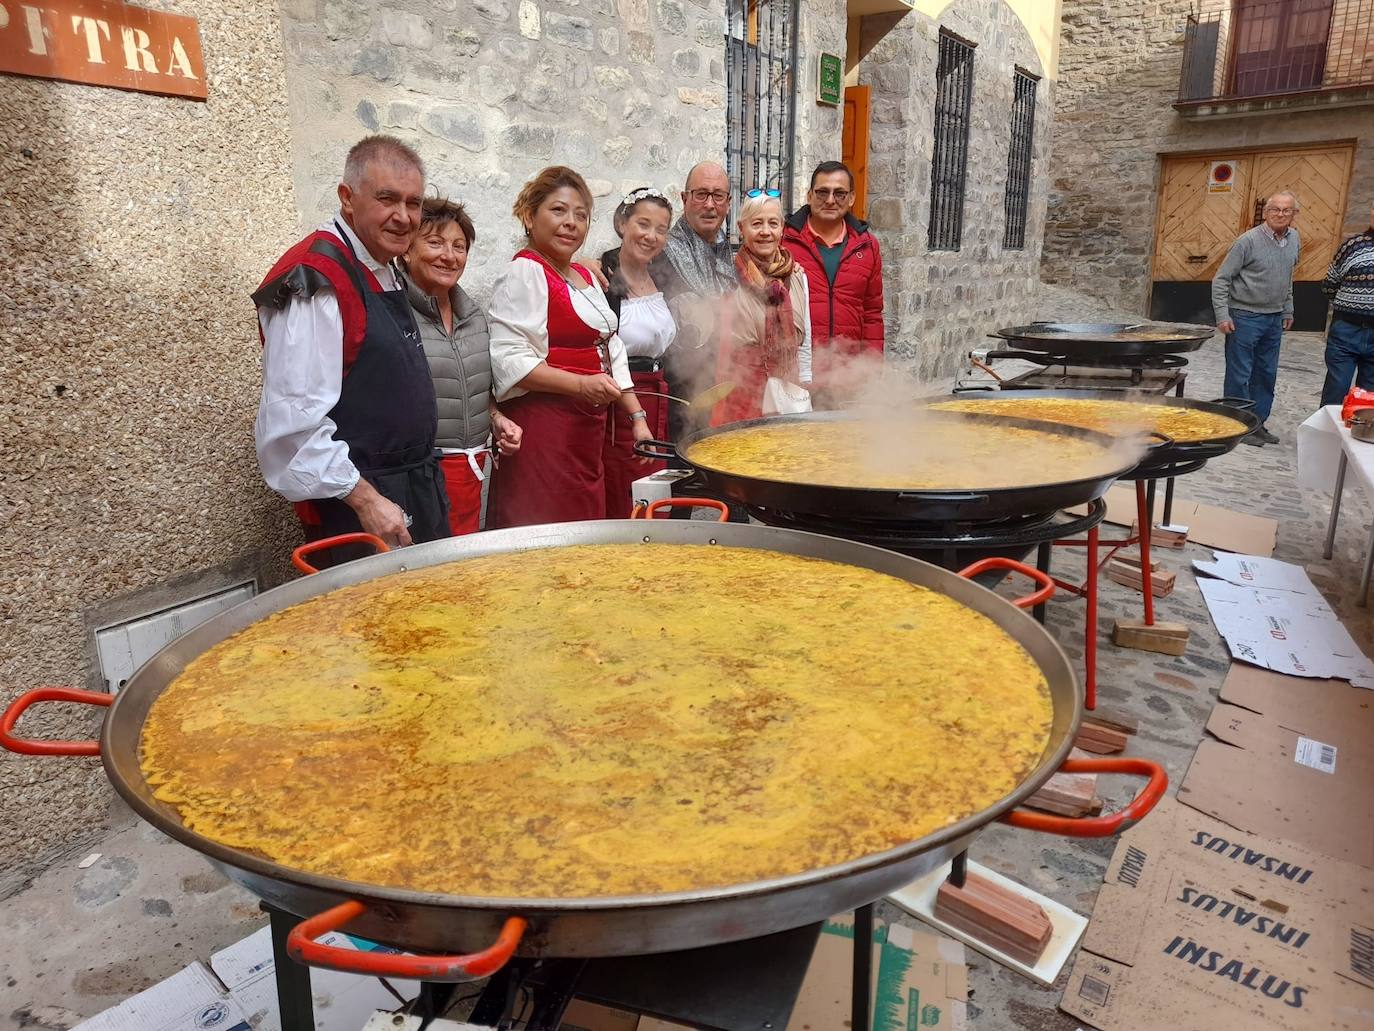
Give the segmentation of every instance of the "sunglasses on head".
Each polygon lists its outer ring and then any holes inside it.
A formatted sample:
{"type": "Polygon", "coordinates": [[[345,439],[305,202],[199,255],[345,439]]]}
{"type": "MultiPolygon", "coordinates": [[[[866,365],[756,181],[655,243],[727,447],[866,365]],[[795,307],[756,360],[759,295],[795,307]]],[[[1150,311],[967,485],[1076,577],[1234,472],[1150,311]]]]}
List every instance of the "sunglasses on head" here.
{"type": "Polygon", "coordinates": [[[752,199],[762,196],[766,196],[772,198],[781,198],[780,190],[776,189],[764,189],[756,188],[747,192],[746,197],[752,199]]]}

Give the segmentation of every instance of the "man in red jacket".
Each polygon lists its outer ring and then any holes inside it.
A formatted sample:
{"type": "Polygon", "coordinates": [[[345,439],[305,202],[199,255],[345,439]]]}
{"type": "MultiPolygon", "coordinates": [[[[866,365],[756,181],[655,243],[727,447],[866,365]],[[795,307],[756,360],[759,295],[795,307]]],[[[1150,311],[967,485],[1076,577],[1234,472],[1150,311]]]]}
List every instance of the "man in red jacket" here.
{"type": "Polygon", "coordinates": [[[882,266],[879,243],[866,224],[849,214],[854,197],[852,172],[842,162],[830,161],[819,164],[812,174],[806,205],[789,216],[784,228],[783,245],[808,276],[813,344],[813,407],[834,407],[841,395],[850,394],[881,365],[884,345],[882,266]]]}

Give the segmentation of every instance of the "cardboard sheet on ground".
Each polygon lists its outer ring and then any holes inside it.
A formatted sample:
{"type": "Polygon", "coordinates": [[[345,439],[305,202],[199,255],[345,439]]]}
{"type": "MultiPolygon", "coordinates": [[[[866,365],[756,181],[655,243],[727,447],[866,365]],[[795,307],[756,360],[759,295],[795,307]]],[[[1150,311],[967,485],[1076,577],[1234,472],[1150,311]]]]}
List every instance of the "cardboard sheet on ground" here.
{"type": "MultiPolygon", "coordinates": [[[[1277,535],[1277,520],[1241,513],[1175,496],[1170,523],[1188,527],[1188,542],[1255,555],[1272,555],[1277,535]]],[[[1106,521],[1121,526],[1131,526],[1137,519],[1137,505],[1134,485],[1116,484],[1106,493],[1107,509],[1106,521]]],[[[1157,524],[1163,519],[1163,487],[1157,490],[1153,519],[1157,524]]],[[[1081,507],[1072,511],[1083,512],[1086,508],[1081,507]]]]}
{"type": "MultiPolygon", "coordinates": [[[[242,940],[212,955],[210,961],[211,968],[252,1021],[257,1031],[281,1031],[270,929],[265,926],[242,940]]],[[[317,1031],[356,1031],[375,1009],[395,1009],[399,1004],[395,995],[388,991],[379,979],[313,967],[310,972],[317,1031]]],[[[338,932],[331,932],[318,939],[324,944],[353,949],[396,951],[338,932]]],[[[406,1000],[413,999],[419,992],[418,982],[390,979],[387,983],[406,1000]]]]}
{"type": "Polygon", "coordinates": [[[1162,1027],[1185,1031],[1213,1031],[1218,1028],[1272,1028],[1294,1031],[1333,1028],[1347,1031],[1374,1026],[1374,872],[1293,844],[1241,832],[1166,798],[1149,817],[1121,837],[1105,876],[1093,916],[1060,1005],[1067,1012],[1101,1031],[1162,1027]]]}
{"type": "Polygon", "coordinates": [[[1289,840],[1346,861],[1374,867],[1374,697],[1339,680],[1306,680],[1241,665],[1232,666],[1205,729],[1215,738],[1202,741],[1177,796],[1181,802],[1243,830],[1289,840]]]}
{"type": "Polygon", "coordinates": [[[77,1025],[74,1031],[253,1031],[247,1015],[203,964],[196,961],[172,976],[110,1009],[77,1025]]]}
{"type": "Polygon", "coordinates": [[[1356,687],[1374,688],[1374,663],[1366,656],[1300,566],[1260,556],[1216,553],[1212,561],[1195,560],[1199,586],[1218,632],[1225,639],[1232,658],[1293,676],[1346,679],[1356,687]]]}

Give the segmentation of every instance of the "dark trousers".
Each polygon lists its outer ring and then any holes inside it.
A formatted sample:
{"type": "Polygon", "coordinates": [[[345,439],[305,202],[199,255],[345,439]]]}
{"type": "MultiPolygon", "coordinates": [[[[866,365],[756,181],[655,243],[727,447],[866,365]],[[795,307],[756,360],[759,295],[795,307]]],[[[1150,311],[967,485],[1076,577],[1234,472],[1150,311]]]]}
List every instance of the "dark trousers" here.
{"type": "Polygon", "coordinates": [[[1278,361],[1283,328],[1284,313],[1257,313],[1232,309],[1231,315],[1236,327],[1234,332],[1225,336],[1225,369],[1224,390],[1225,396],[1244,398],[1254,402],[1253,411],[1263,426],[1271,413],[1277,376],[1278,361]]]}
{"type": "Polygon", "coordinates": [[[1325,359],[1327,371],[1320,402],[1322,406],[1342,404],[1354,378],[1354,385],[1363,390],[1374,391],[1374,325],[1362,325],[1344,320],[1337,313],[1330,326],[1326,340],[1325,359]]]}

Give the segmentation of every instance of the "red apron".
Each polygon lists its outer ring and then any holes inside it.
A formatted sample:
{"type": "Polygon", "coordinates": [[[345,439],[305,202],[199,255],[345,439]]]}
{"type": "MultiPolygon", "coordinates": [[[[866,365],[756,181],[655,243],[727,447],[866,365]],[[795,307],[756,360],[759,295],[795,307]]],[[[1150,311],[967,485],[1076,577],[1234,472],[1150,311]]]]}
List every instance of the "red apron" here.
{"type": "Polygon", "coordinates": [[[478,532],[480,525],[482,488],[485,476],[489,475],[491,464],[491,454],[487,451],[475,451],[470,454],[443,455],[440,459],[440,466],[444,474],[444,481],[449,504],[449,527],[453,537],[478,532]]]}
{"type": "MultiPolygon", "coordinates": [[[[629,518],[633,507],[632,486],[635,481],[667,467],[667,462],[646,463],[634,452],[633,419],[617,407],[608,419],[603,454],[606,505],[605,518],[629,518]]],[[[647,424],[655,439],[667,441],[668,417],[668,399],[641,393],[639,399],[647,417],[647,424]]],[[[661,394],[667,392],[667,384],[662,371],[648,372],[632,371],[631,376],[637,390],[661,394]]]]}
{"type": "MultiPolygon", "coordinates": [[[[602,448],[606,431],[607,407],[595,407],[564,395],[533,392],[499,403],[500,410],[523,428],[521,449],[512,456],[502,456],[489,490],[488,527],[497,528],[606,518],[606,505],[602,448]]],[[[548,286],[548,366],[583,375],[608,372],[600,345],[604,332],[586,324],[575,311],[567,282],[545,258],[529,249],[515,255],[537,261],[544,267],[548,286]]],[[[590,273],[574,265],[589,282],[590,273]]]]}

